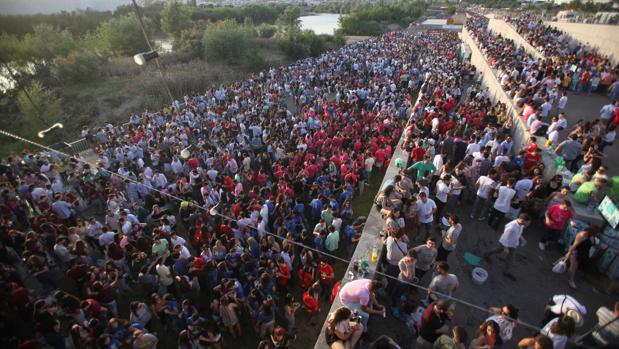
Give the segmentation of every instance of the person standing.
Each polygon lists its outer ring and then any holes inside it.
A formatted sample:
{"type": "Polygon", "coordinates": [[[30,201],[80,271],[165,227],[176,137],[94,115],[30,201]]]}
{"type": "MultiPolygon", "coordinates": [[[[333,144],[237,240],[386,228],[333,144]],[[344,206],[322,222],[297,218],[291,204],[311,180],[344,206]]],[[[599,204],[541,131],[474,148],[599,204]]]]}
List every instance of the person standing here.
{"type": "Polygon", "coordinates": [[[449,269],[448,263],[444,261],[439,261],[436,265],[436,269],[437,275],[433,277],[431,282],[428,287],[428,297],[431,299],[444,299],[451,296],[454,291],[459,287],[459,282],[457,276],[453,274],[448,273],[449,269]]]}
{"type": "Polygon", "coordinates": [[[443,334],[448,333],[449,329],[447,322],[449,318],[448,315],[449,303],[444,300],[439,300],[430,304],[429,304],[422,314],[419,330],[419,335],[416,342],[416,348],[423,349],[430,349],[433,347],[433,343],[443,334]]]}
{"type": "Polygon", "coordinates": [[[414,249],[417,255],[417,261],[416,265],[415,274],[420,282],[423,277],[430,269],[436,260],[437,255],[436,242],[435,238],[428,238],[425,244],[417,246],[414,249]]]}
{"type": "Polygon", "coordinates": [[[496,169],[490,169],[488,176],[480,176],[476,183],[477,190],[477,194],[470,217],[471,219],[475,219],[479,213],[479,220],[482,221],[486,219],[486,214],[488,209],[489,203],[490,198],[492,197],[492,193],[496,185],[494,178],[496,174],[496,169]]]}
{"type": "Polygon", "coordinates": [[[459,222],[459,218],[456,214],[451,214],[448,219],[450,225],[448,229],[442,231],[442,240],[441,244],[438,249],[436,260],[439,261],[446,261],[449,254],[454,251],[456,247],[456,243],[462,231],[462,226],[459,222]]]}
{"type": "Polygon", "coordinates": [[[576,289],[576,285],[574,281],[575,275],[579,268],[584,268],[590,263],[589,251],[594,244],[596,236],[602,232],[597,227],[589,226],[577,234],[573,243],[562,260],[569,261],[568,276],[568,283],[571,288],[576,289]]]}
{"type": "Polygon", "coordinates": [[[495,230],[501,225],[504,217],[509,211],[511,207],[512,202],[516,194],[516,190],[513,189],[514,185],[514,179],[510,177],[507,181],[506,185],[502,185],[498,188],[497,193],[498,191],[497,197],[490,212],[488,220],[488,224],[495,230]]]}
{"type": "Polygon", "coordinates": [[[428,237],[431,232],[435,214],[437,209],[436,203],[432,199],[428,198],[426,192],[419,192],[419,198],[416,203],[418,209],[418,213],[417,217],[420,224],[424,230],[424,237],[428,237]]]}
{"type": "Polygon", "coordinates": [[[539,245],[539,250],[544,250],[550,241],[555,241],[560,235],[569,221],[575,216],[571,208],[571,204],[569,200],[565,200],[558,204],[552,205],[546,210],[545,217],[545,224],[546,228],[545,233],[540,240],[539,245]]]}
{"type": "Polygon", "coordinates": [[[451,189],[451,175],[446,174],[438,180],[435,187],[436,193],[435,195],[436,199],[435,203],[437,207],[436,213],[436,217],[439,221],[441,219],[443,212],[447,204],[449,196],[451,189]]]}
{"type": "Polygon", "coordinates": [[[514,275],[509,272],[515,251],[518,246],[523,246],[527,243],[522,235],[525,227],[530,221],[530,217],[525,213],[521,213],[516,219],[506,224],[503,233],[499,239],[499,243],[497,247],[485,253],[483,258],[490,263],[490,256],[499,253],[504,253],[503,260],[504,264],[503,269],[503,275],[513,280],[516,279],[514,275]]]}

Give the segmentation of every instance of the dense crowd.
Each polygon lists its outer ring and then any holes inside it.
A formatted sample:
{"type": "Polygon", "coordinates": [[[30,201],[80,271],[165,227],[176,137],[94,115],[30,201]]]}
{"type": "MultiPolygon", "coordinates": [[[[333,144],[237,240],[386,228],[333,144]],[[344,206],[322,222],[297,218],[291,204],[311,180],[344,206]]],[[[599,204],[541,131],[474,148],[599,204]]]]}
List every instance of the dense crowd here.
{"type": "Polygon", "coordinates": [[[435,67],[430,62],[433,45],[448,34],[440,33],[419,34],[391,33],[287,66],[262,72],[252,78],[190,96],[159,110],[130,115],[129,123],[83,130],[99,157],[95,166],[81,162],[78,156],[62,160],[57,154],[23,152],[2,160],[3,193],[2,198],[3,266],[5,299],[2,324],[16,335],[6,339],[8,346],[32,347],[37,345],[112,348],[121,347],[152,348],[160,341],[152,329],[164,324],[165,333],[177,334],[179,348],[221,347],[224,339],[253,331],[270,347],[288,347],[295,331],[295,313],[301,309],[310,318],[319,311],[319,297],[329,298],[334,282],[334,271],[329,261],[314,251],[351,251],[363,228],[363,217],[354,217],[350,201],[375,169],[385,167],[413,106],[412,94],[435,67]],[[24,286],[24,274],[31,274],[40,288],[24,286]],[[127,307],[118,305],[127,294],[134,299],[127,307]],[[241,328],[243,315],[252,320],[250,328],[241,328]],[[292,292],[301,289],[299,303],[292,292]],[[10,321],[16,314],[22,321],[10,321]]]}
{"type": "MultiPolygon", "coordinates": [[[[448,325],[454,311],[447,296],[457,292],[459,277],[449,272],[449,257],[464,229],[456,207],[463,202],[473,202],[470,219],[487,220],[492,229],[505,228],[496,248],[484,257],[501,254],[506,277],[515,278],[508,268],[530,220],[550,216],[545,244],[557,240],[557,232],[571,220],[568,193],[559,177],[543,182],[540,152],[534,138],[520,152],[509,135],[513,124],[505,105],[492,103],[488,90],[475,83],[475,68],[458,60],[459,41],[455,32],[433,31],[421,33],[392,32],[285,66],[264,71],[245,80],[191,95],[158,110],[129,115],[129,123],[83,130],[98,156],[96,165],[85,164],[78,156],[63,158],[54,153],[15,153],[0,163],[3,186],[0,199],[2,242],[2,327],[14,336],[3,337],[5,347],[100,348],[223,348],[251,332],[260,348],[287,348],[294,345],[298,315],[311,324],[323,305],[338,297],[345,306],[328,315],[326,337],[331,348],[353,348],[364,336],[370,315],[394,316],[406,322],[420,347],[491,348],[512,339],[519,309],[510,304],[491,309],[491,315],[470,337],[462,326],[448,325]],[[378,262],[386,273],[404,282],[358,279],[339,287],[333,261],[320,252],[350,257],[366,220],[354,213],[350,201],[364,190],[369,178],[394,161],[400,172],[380,189],[373,203],[384,217],[383,250],[378,262]],[[411,157],[390,159],[402,135],[401,146],[411,157]],[[429,286],[428,294],[420,294],[406,282],[429,286]]],[[[521,348],[563,348],[585,311],[575,299],[565,297],[549,304],[542,335],[520,340],[521,348]]],[[[586,157],[590,149],[601,152],[594,141],[568,164],[583,171],[573,188],[584,202],[593,201],[610,180],[597,156],[586,157]]],[[[495,67],[513,64],[526,54],[504,40],[485,36],[482,18],[468,24],[495,67]]],[[[597,230],[587,227],[564,258],[571,261],[569,285],[575,286],[576,271],[589,262],[582,251],[593,243],[597,230]]],[[[618,325],[590,335],[593,344],[616,340],[618,325]]],[[[390,337],[374,339],[373,348],[398,348],[390,337]]],[[[567,154],[573,147],[562,142],[556,151],[567,154]]],[[[604,313],[606,317],[618,316],[619,305],[604,313]]],[[[579,137],[588,137],[586,125],[579,125],[579,137]]]]}
{"type": "MultiPolygon", "coordinates": [[[[521,112],[522,120],[532,135],[547,138],[546,145],[556,147],[561,143],[560,138],[572,139],[574,135],[583,147],[565,153],[558,151],[572,164],[576,158],[581,159],[585,156],[600,165],[604,156],[603,151],[605,147],[614,143],[616,136],[616,129],[619,124],[619,110],[617,103],[619,83],[615,81],[609,88],[610,102],[601,109],[599,118],[592,120],[579,120],[577,126],[570,129],[564,112],[568,102],[569,77],[573,75],[570,71],[570,64],[556,64],[550,59],[539,61],[526,52],[522,46],[517,46],[514,42],[488,30],[488,19],[483,16],[472,16],[467,22],[467,28],[483,52],[490,66],[495,70],[498,81],[521,112]]],[[[610,74],[613,74],[607,62],[602,68],[610,74]]],[[[569,168],[574,172],[579,168],[575,165],[569,168]]],[[[592,65],[585,66],[592,69],[592,65]]],[[[583,82],[587,86],[588,82],[583,82]]]]}

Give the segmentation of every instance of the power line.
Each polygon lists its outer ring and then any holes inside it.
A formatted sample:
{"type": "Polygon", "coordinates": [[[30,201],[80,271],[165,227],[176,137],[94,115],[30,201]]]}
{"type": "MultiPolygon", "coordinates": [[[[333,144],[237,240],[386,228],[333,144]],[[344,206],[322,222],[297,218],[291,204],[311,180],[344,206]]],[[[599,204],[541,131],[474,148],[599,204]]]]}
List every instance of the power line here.
{"type": "MultiPolygon", "coordinates": [[[[237,219],[226,215],[214,210],[209,209],[164,191],[151,187],[149,189],[170,198],[180,202],[187,202],[189,205],[213,215],[239,223],[237,219]]],[[[304,244],[267,231],[264,232],[268,235],[283,241],[285,240],[295,245],[315,252],[319,254],[350,265],[351,260],[346,259],[327,252],[322,251],[304,244]]],[[[433,290],[432,292],[442,298],[453,301],[491,315],[495,315],[495,313],[486,308],[459,298],[433,290]]],[[[10,132],[0,129],[0,134],[25,142],[49,151],[58,153],[67,157],[73,157],[68,154],[14,134],[10,132]]],[[[430,288],[406,281],[379,271],[375,271],[375,274],[413,287],[428,292],[430,288]]],[[[512,321],[514,321],[523,326],[541,333],[542,328],[518,319],[508,318],[512,321]]],[[[105,169],[106,172],[137,184],[144,184],[130,177],[122,175],[116,172],[105,169]]],[[[568,341],[585,348],[594,349],[570,339],[568,341]]],[[[75,160],[96,167],[97,165],[84,160],[80,158],[75,160]]],[[[251,224],[243,224],[257,230],[258,228],[251,224]]]]}

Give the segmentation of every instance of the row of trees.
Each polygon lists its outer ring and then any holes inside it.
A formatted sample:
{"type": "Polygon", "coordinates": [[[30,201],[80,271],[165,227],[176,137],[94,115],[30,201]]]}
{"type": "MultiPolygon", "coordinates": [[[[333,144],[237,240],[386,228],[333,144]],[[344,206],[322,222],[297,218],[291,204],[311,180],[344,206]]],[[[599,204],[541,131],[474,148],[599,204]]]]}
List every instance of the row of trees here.
{"type": "Polygon", "coordinates": [[[340,18],[340,26],[343,33],[349,35],[377,35],[385,31],[388,25],[393,24],[397,24],[401,27],[405,27],[424,14],[424,7],[419,4],[406,1],[402,1],[394,3],[377,3],[369,5],[361,6],[352,3],[349,14],[340,18]]]}

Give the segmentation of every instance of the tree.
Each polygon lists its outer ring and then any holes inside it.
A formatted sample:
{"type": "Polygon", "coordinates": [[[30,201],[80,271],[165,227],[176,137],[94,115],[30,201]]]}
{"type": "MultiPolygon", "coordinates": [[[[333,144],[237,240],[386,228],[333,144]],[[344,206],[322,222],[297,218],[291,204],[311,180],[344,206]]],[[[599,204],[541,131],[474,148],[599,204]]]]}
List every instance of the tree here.
{"type": "Polygon", "coordinates": [[[99,77],[101,68],[105,62],[103,58],[91,52],[85,51],[75,51],[64,57],[57,57],[52,63],[51,71],[53,76],[57,79],[62,82],[76,83],[93,82],[99,77]]]}
{"type": "Polygon", "coordinates": [[[277,23],[284,26],[299,26],[300,8],[296,6],[288,6],[281,15],[277,18],[277,23]]]}
{"type": "Polygon", "coordinates": [[[260,25],[257,28],[258,33],[261,38],[270,38],[277,32],[277,28],[278,27],[264,23],[260,25]]]}
{"type": "Polygon", "coordinates": [[[180,37],[176,40],[174,40],[173,49],[174,51],[185,52],[199,52],[201,47],[201,42],[203,35],[203,31],[195,27],[183,30],[180,34],[180,37]]]}
{"type": "Polygon", "coordinates": [[[63,114],[61,104],[61,99],[55,96],[52,91],[46,88],[38,81],[34,81],[23,90],[18,93],[17,100],[17,105],[24,118],[24,125],[23,130],[30,132],[34,132],[39,129],[45,128],[62,119],[63,114]]]}
{"type": "Polygon", "coordinates": [[[167,34],[176,40],[176,39],[180,38],[181,32],[186,29],[191,25],[191,19],[192,7],[184,5],[176,0],[167,2],[161,12],[161,29],[167,34]]]}
{"type": "Polygon", "coordinates": [[[241,58],[245,57],[248,53],[247,50],[249,46],[250,36],[245,28],[233,20],[229,19],[211,25],[205,30],[202,42],[204,51],[206,57],[218,60],[227,60],[233,63],[239,63],[241,58]]]}
{"type": "MultiPolygon", "coordinates": [[[[148,47],[143,36],[138,19],[133,14],[127,14],[102,23],[97,29],[96,35],[98,40],[99,50],[108,51],[116,55],[131,55],[148,50],[148,47]]],[[[149,18],[144,18],[144,24],[148,34],[150,35],[152,31],[152,22],[149,18]]]]}

